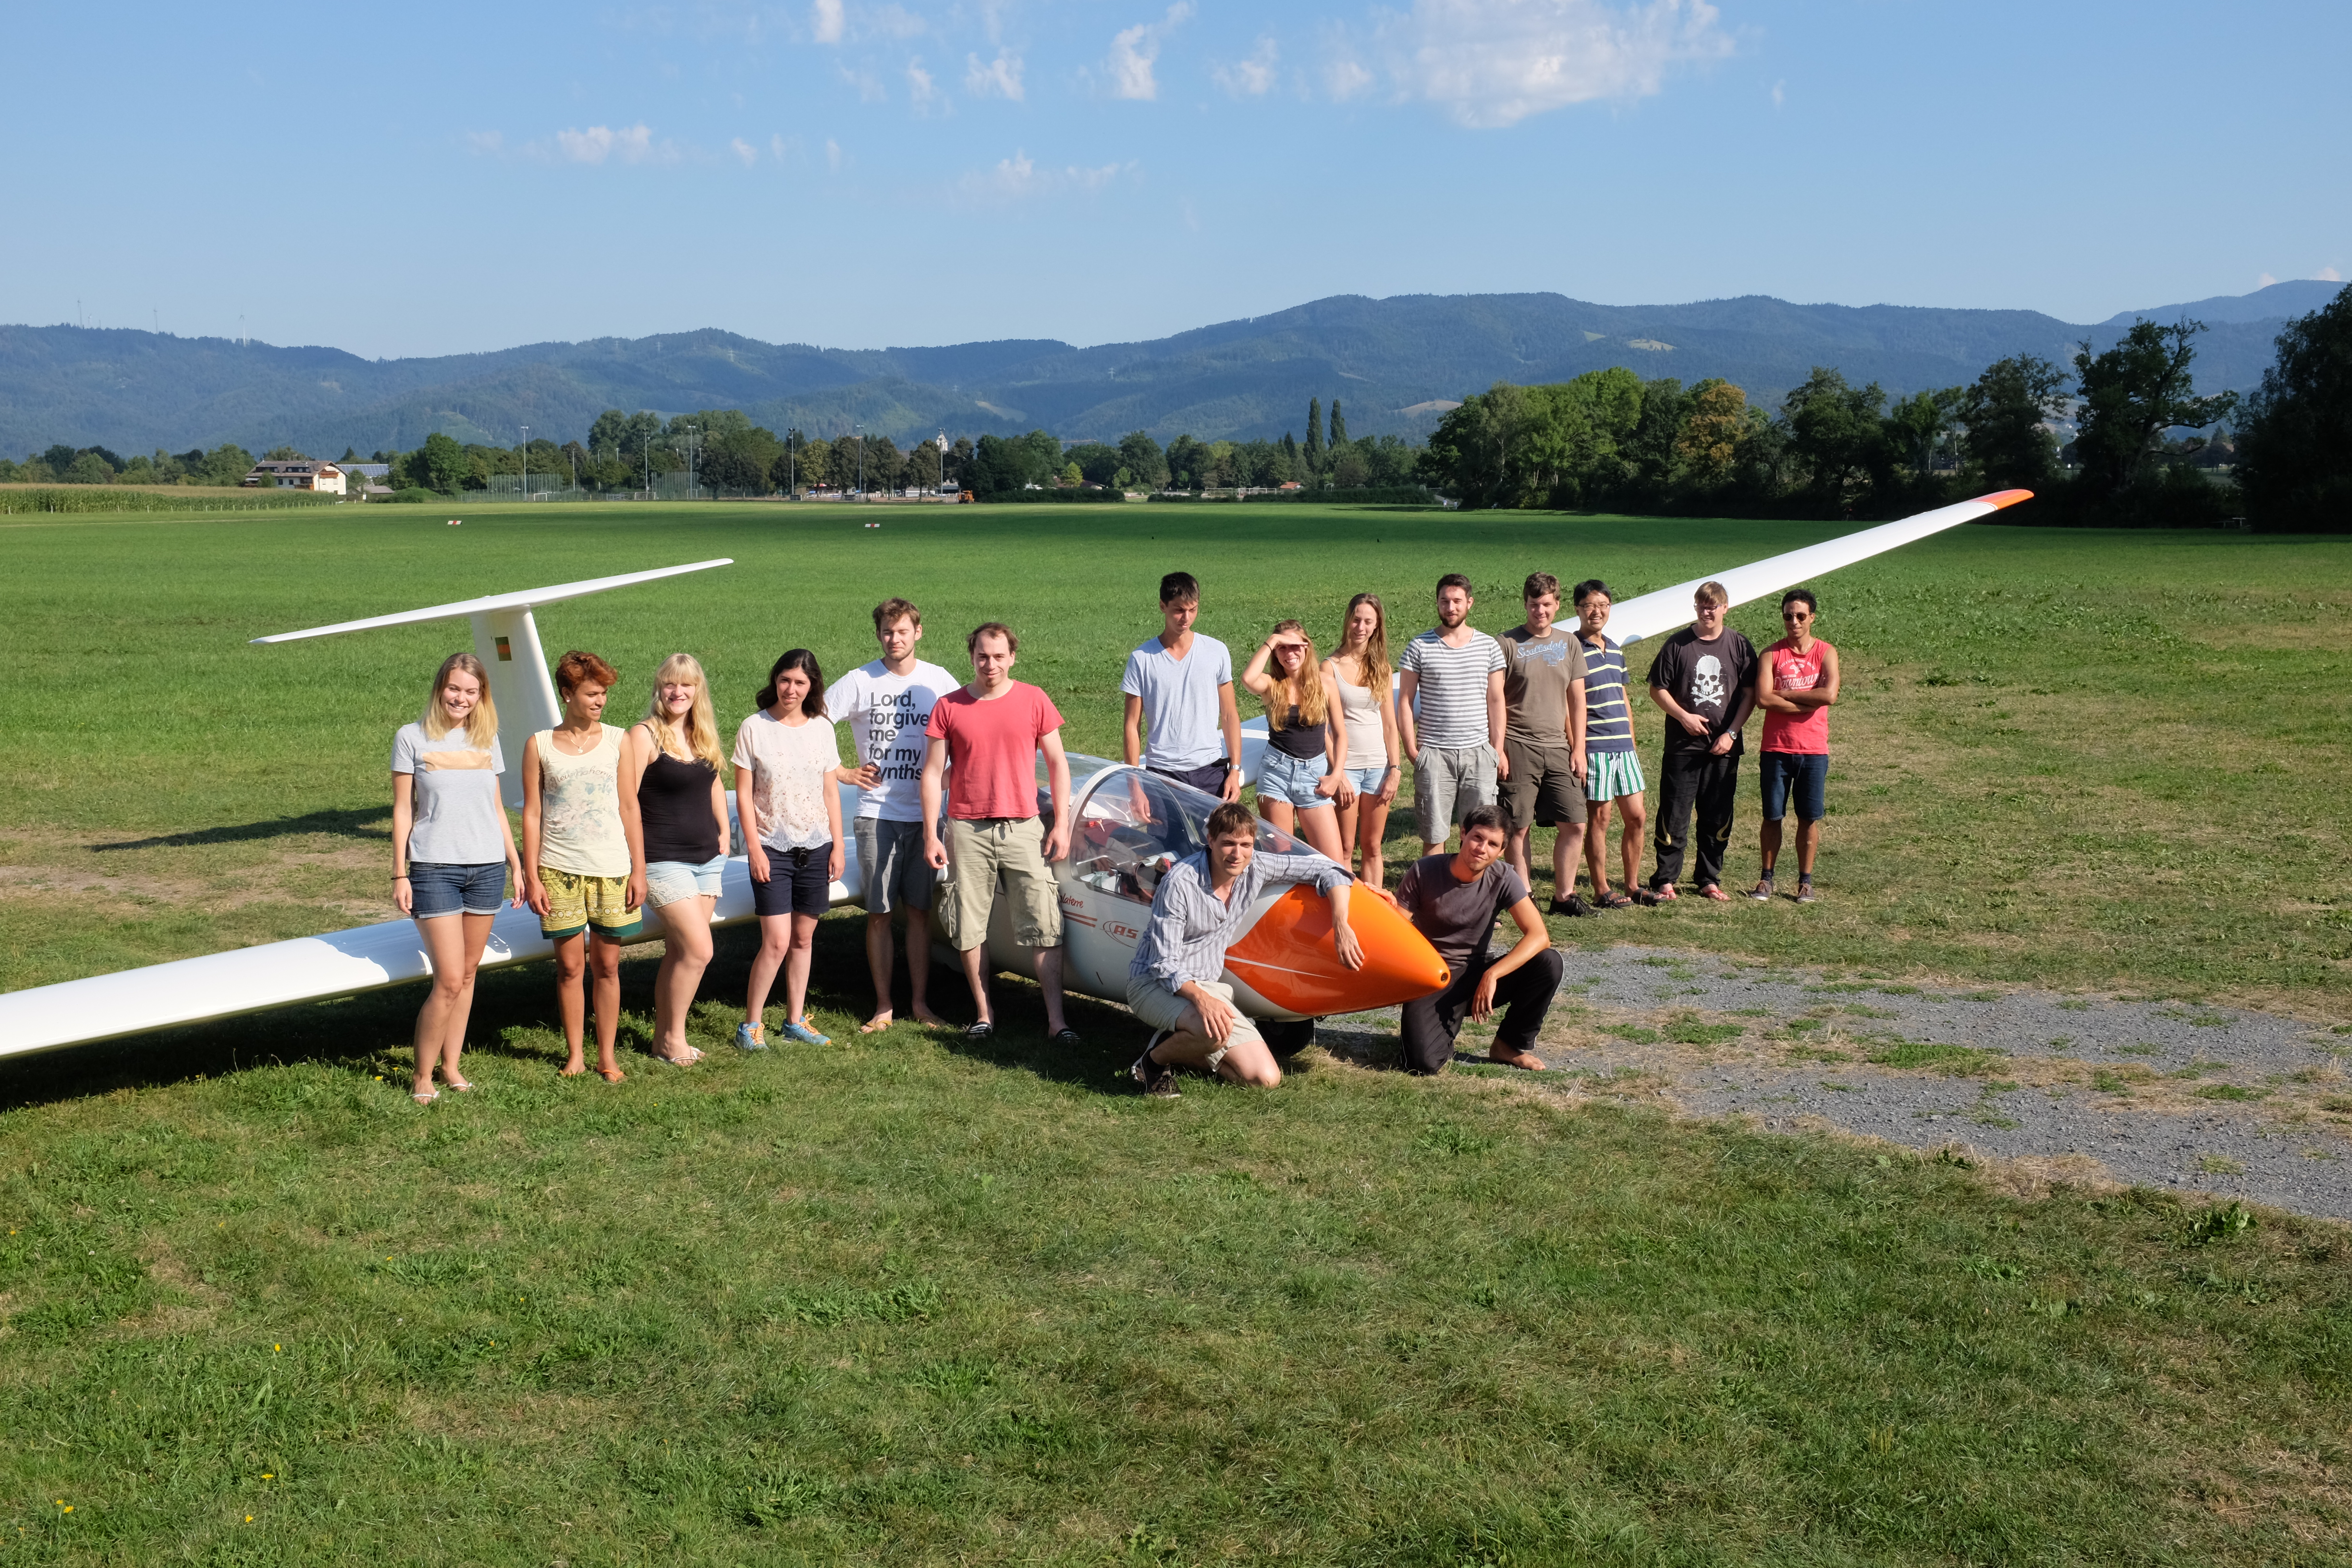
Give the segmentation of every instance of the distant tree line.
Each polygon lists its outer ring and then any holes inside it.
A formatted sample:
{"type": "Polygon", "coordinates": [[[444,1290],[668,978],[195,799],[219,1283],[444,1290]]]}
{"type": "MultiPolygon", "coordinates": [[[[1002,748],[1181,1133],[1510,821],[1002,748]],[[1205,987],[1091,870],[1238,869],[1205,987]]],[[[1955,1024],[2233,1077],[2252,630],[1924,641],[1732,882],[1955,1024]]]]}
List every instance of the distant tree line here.
{"type": "MultiPolygon", "coordinates": [[[[239,445],[225,444],[207,451],[199,447],[176,455],[159,449],[151,456],[133,456],[126,459],[101,445],[78,448],[58,443],[19,462],[0,457],[0,483],[237,486],[253,467],[256,459],[239,445]]],[[[300,457],[289,448],[278,448],[268,456],[300,457]]]]}
{"type": "Polygon", "coordinates": [[[1475,507],[1602,507],[1636,512],[1893,516],[1997,489],[2033,489],[2040,504],[2019,519],[2093,525],[2196,526],[2239,515],[2268,528],[2352,528],[2352,289],[2281,333],[2278,362],[2242,413],[2237,395],[2196,395],[2192,374],[2200,321],[2137,322],[2114,348],[2094,355],[2085,345],[2068,370],[2037,355],[2018,355],[1992,363],[1971,384],[1891,400],[1876,383],[1855,388],[1835,369],[1818,367],[1772,411],[1750,405],[1743,389],[1726,381],[1644,380],[1619,367],[1547,385],[1496,384],[1444,416],[1423,457],[1424,476],[1475,507]],[[2076,435],[2063,446],[2053,425],[2070,415],[2076,435]]]}

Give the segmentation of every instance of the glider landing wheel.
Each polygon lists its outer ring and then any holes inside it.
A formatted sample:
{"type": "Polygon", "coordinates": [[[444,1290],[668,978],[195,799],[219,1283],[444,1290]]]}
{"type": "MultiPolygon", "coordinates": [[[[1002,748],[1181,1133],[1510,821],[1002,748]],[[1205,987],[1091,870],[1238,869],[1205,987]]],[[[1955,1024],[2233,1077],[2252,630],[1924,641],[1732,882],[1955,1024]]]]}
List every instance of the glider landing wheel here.
{"type": "Polygon", "coordinates": [[[1294,1055],[1314,1044],[1316,1019],[1298,1020],[1262,1020],[1259,1024],[1259,1032],[1272,1051],[1278,1056],[1294,1055]]]}

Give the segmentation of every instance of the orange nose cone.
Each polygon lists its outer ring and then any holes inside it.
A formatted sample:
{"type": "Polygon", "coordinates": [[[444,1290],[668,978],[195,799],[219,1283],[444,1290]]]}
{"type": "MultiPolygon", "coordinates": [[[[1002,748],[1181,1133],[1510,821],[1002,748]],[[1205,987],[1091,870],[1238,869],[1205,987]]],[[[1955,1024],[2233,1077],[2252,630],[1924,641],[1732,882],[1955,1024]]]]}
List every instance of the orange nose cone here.
{"type": "Polygon", "coordinates": [[[1429,942],[1393,907],[1360,885],[1349,900],[1349,922],[1366,958],[1363,968],[1349,971],[1337,958],[1327,900],[1306,886],[1294,886],[1269,906],[1246,934],[1228,950],[1227,963],[1234,975],[1282,1010],[1305,1016],[1350,1013],[1400,1004],[1443,989],[1451,973],[1429,942]]]}

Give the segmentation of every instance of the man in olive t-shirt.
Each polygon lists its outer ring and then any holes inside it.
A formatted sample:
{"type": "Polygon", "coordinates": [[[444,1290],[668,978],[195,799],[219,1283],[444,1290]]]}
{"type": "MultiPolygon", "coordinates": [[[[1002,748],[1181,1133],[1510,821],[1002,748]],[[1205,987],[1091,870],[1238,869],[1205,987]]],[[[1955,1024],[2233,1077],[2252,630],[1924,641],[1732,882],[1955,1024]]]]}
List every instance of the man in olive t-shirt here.
{"type": "Polygon", "coordinates": [[[1522,878],[1500,859],[1507,837],[1507,822],[1498,807],[1479,806],[1465,814],[1457,853],[1425,857],[1409,868],[1396,888],[1394,902],[1447,963],[1452,978],[1443,990],[1403,1005],[1401,1025],[1403,1066],[1416,1076],[1438,1073],[1449,1063],[1465,1016],[1483,1022],[1499,1004],[1506,1011],[1487,1058],[1497,1064],[1540,1071],[1545,1064],[1529,1051],[1563,976],[1564,966],[1522,878]],[[1517,943],[1498,959],[1487,951],[1496,918],[1507,911],[1521,931],[1517,943]]]}
{"type": "Polygon", "coordinates": [[[1525,882],[1532,881],[1528,843],[1534,825],[1556,826],[1552,913],[1581,917],[1591,910],[1575,891],[1576,867],[1581,856],[1587,816],[1585,792],[1585,666],[1581,643],[1572,631],[1554,625],[1561,599],[1557,578],[1538,572],[1527,577],[1523,594],[1527,620],[1498,640],[1504,655],[1505,739],[1498,771],[1500,801],[1511,829],[1505,859],[1525,882]]]}

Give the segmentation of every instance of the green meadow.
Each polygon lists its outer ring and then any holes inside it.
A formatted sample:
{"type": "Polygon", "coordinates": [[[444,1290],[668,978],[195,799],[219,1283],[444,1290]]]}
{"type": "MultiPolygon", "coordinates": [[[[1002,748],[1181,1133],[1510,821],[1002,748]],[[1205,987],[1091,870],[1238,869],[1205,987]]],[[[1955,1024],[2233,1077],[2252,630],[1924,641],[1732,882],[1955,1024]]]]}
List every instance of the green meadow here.
{"type": "MultiPolygon", "coordinates": [[[[854,918],[824,925],[812,1005],[835,1047],[722,1052],[749,949],[726,936],[695,1021],[709,1061],[678,1073],[645,1058],[651,958],[625,966],[625,1084],[562,1080],[543,970],[486,975],[474,1019],[473,1093],[419,1110],[402,1092],[413,991],[331,1003],[0,1067],[0,1562],[1735,1563],[2344,1563],[2352,1242],[2337,1226],[2074,1189],[2023,1202],[1963,1163],[1560,1100],[1483,1073],[1419,1083],[1313,1053],[1270,1095],[1191,1082],[1173,1105],[1120,1090],[1136,1032],[1118,1008],[1078,1004],[1082,1048],[1053,1047],[1022,987],[984,1048],[910,1027],[856,1037],[866,982],[854,918]]],[[[869,606],[894,593],[923,606],[928,656],[954,668],[972,623],[1007,619],[1079,750],[1116,754],[1121,657],[1156,629],[1155,579],[1180,565],[1204,580],[1202,629],[1243,649],[1286,614],[1328,637],[1350,592],[1383,593],[1399,638],[1424,625],[1436,575],[1468,572],[1482,627],[1509,627],[1527,571],[1606,577],[1622,596],[1829,536],[1830,525],[1283,507],[849,508],[776,505],[415,508],[0,521],[1,640],[20,679],[0,751],[0,987],[16,988],[389,917],[387,747],[462,622],[257,648],[250,637],[525,586],[729,555],[735,566],[542,610],[546,647],[588,647],[623,668],[623,719],[667,652],[702,658],[731,727],[778,651],[810,646],[831,675],[869,656],[869,606]]],[[[1564,943],[1628,942],[1926,982],[2015,984],[2247,1002],[2335,1023],[2352,1016],[2352,900],[2343,889],[2352,726],[2352,547],[2340,541],[1967,527],[1825,580],[1821,629],[1845,655],[1820,905],[1680,907],[1554,925],[1564,943]]],[[[1743,795],[1729,872],[1753,873],[1753,794],[1743,795]]],[[[1732,617],[1761,645],[1769,605],[1732,617]]]]}

